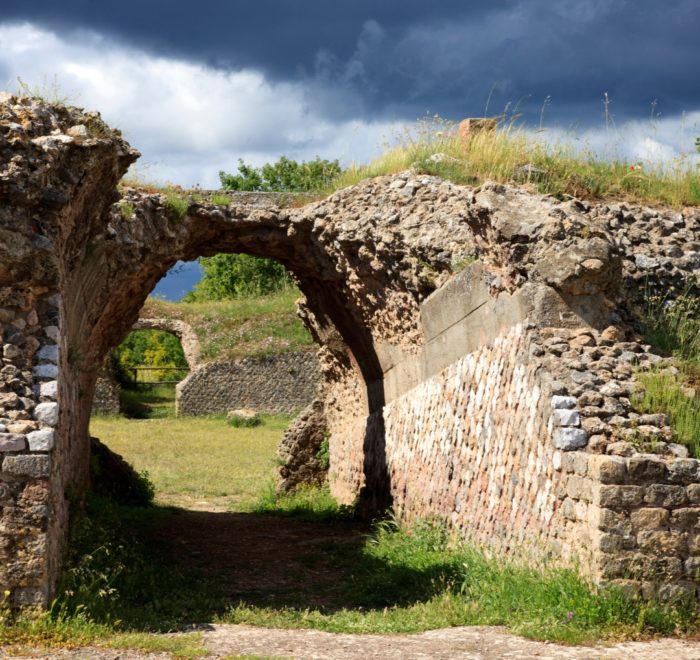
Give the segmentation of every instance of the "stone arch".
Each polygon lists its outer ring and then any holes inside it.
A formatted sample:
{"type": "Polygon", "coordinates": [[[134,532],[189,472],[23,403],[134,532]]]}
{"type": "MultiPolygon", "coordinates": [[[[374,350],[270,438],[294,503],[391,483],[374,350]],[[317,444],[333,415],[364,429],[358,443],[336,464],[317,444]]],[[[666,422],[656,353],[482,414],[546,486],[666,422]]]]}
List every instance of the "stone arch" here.
{"type": "Polygon", "coordinates": [[[199,340],[195,332],[190,325],[183,321],[178,319],[156,318],[139,318],[132,327],[132,330],[160,330],[171,334],[178,338],[182,346],[184,355],[190,370],[193,371],[199,364],[201,353],[201,348],[199,340]]]}
{"type": "MultiPolygon", "coordinates": [[[[106,354],[130,331],[149,292],[174,263],[220,252],[243,252],[277,259],[289,269],[303,294],[299,313],[320,347],[324,382],[323,409],[330,429],[331,488],[342,503],[358,499],[370,511],[393,504],[399,517],[440,516],[464,537],[507,554],[522,546],[573,561],[600,580],[629,578],[631,546],[642,559],[637,587],[660,579],[653,569],[661,554],[675,565],[697,565],[700,555],[682,516],[670,515],[680,506],[692,505],[692,516],[700,515],[700,460],[638,453],[629,442],[624,457],[609,451],[627,419],[634,370],[625,360],[653,363],[660,361],[625,322],[635,320],[624,300],[647,274],[667,289],[693,274],[694,260],[677,259],[672,270],[643,273],[645,260],[624,253],[626,242],[643,251],[653,248],[631,230],[630,212],[546,197],[494,183],[470,189],[410,172],[366,181],[298,209],[278,197],[232,197],[227,207],[192,198],[173,203],[171,195],[115,187],[137,153],[93,113],[45,106],[31,99],[0,98],[1,135],[0,210],[0,322],[3,331],[0,394],[1,511],[4,534],[0,548],[0,584],[11,591],[14,605],[47,604],[57,578],[70,504],[78,505],[89,481],[89,410],[97,372],[106,354]],[[625,524],[644,502],[668,512],[669,530],[659,533],[682,542],[650,544],[650,531],[625,524]]],[[[700,242],[700,217],[654,216],[638,210],[650,234],[700,242]]],[[[648,416],[657,436],[671,433],[662,416],[648,416]]],[[[688,575],[669,592],[696,589],[688,575]]]]}

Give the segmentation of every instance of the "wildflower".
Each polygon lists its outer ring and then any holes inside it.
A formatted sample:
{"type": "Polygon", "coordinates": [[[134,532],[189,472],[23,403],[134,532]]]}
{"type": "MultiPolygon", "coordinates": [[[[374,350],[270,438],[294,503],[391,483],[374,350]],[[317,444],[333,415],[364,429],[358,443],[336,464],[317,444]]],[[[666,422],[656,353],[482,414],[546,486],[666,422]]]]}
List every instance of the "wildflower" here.
{"type": "Polygon", "coordinates": [[[569,622],[573,619],[574,615],[574,612],[572,611],[568,611],[566,614],[566,618],[567,622],[569,622]]]}

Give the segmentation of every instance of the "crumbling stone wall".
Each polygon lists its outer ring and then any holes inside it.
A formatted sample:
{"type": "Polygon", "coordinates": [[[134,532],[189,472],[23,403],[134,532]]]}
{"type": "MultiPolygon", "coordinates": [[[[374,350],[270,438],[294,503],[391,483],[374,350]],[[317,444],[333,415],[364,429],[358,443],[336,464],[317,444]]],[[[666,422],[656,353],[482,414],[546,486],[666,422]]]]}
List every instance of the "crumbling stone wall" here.
{"type": "Polygon", "coordinates": [[[88,482],[90,405],[100,364],[133,326],[145,299],[159,278],[176,262],[223,252],[244,252],[278,259],[288,268],[305,296],[299,313],[320,348],[323,418],[330,440],[329,484],[336,497],[371,511],[393,504],[402,517],[441,515],[462,535],[510,553],[523,548],[579,563],[598,580],[626,580],[626,588],[670,594],[696,592],[698,461],[683,457],[664,415],[634,416],[630,402],[637,367],[669,365],[638,337],[634,305],[642,300],[640,282],[654,282],[661,290],[698,285],[700,216],[695,209],[672,212],[560,200],[493,183],[470,189],[411,172],[366,181],[301,208],[288,208],[280,197],[232,197],[228,207],[191,200],[183,216],[163,196],[132,189],[114,192],[117,181],[137,154],[95,115],[3,95],[0,101],[0,308],[3,363],[0,373],[2,585],[17,605],[49,601],[60,564],[70,502],[78,506],[88,482]],[[639,433],[655,442],[630,442],[639,433]]]}
{"type": "Polygon", "coordinates": [[[234,362],[215,362],[202,365],[176,386],[176,403],[178,415],[220,414],[236,408],[251,408],[259,412],[292,414],[308,406],[313,400],[319,385],[319,362],[314,351],[286,353],[258,358],[247,358],[234,362]]]}
{"type": "Polygon", "coordinates": [[[92,413],[104,415],[118,415],[120,412],[120,386],[112,374],[104,370],[98,377],[95,384],[92,406],[92,413]]]}

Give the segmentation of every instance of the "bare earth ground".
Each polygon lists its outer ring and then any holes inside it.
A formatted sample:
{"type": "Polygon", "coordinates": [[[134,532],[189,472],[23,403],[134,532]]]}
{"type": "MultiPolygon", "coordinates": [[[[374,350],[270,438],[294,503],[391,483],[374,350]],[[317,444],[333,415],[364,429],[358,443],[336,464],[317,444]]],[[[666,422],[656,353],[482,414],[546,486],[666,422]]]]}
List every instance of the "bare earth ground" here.
{"type": "MultiPolygon", "coordinates": [[[[377,659],[426,660],[430,659],[481,660],[502,658],[517,659],[581,659],[700,660],[700,643],[675,640],[624,643],[608,647],[568,647],[525,640],[496,627],[460,627],[433,631],[412,635],[357,635],[329,633],[312,630],[287,630],[258,628],[249,626],[220,624],[210,626],[204,633],[205,645],[213,658],[245,656],[263,658],[290,658],[324,660],[377,659]]],[[[168,658],[168,654],[146,654],[122,651],[107,651],[95,648],[17,656],[4,655],[0,657],[43,658],[81,658],[99,660],[132,660],[168,658]]]]}
{"type": "MultiPolygon", "coordinates": [[[[329,569],[325,554],[330,551],[353,552],[361,546],[363,529],[354,524],[329,525],[275,517],[217,511],[182,510],[171,513],[153,534],[174,543],[180,561],[210,575],[215,575],[222,591],[231,602],[243,601],[260,604],[334,608],[343,605],[342,598],[334,587],[344,576],[336,570],[329,569]]],[[[404,635],[359,635],[330,633],[313,630],[269,629],[244,625],[206,624],[199,628],[211,658],[234,657],[321,659],[403,659],[592,658],[700,660],[700,642],[671,639],[648,642],[621,643],[607,647],[568,647],[526,640],[497,627],[458,627],[404,635]]],[[[0,657],[45,658],[88,658],[96,660],[135,660],[143,658],[169,658],[169,654],[85,648],[50,652],[40,649],[21,656],[0,652],[0,657]]]]}

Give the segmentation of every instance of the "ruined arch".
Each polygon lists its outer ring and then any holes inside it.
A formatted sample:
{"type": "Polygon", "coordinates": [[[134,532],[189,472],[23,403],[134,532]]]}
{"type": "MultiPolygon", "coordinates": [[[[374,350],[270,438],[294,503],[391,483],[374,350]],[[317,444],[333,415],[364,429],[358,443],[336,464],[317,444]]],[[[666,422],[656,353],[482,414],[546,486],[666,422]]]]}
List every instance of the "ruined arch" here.
{"type": "Polygon", "coordinates": [[[141,330],[160,330],[171,334],[178,338],[181,344],[186,361],[190,370],[194,370],[199,364],[201,353],[201,348],[199,340],[195,332],[190,325],[183,321],[178,319],[156,318],[138,318],[132,327],[132,331],[141,330]]]}
{"type": "MultiPolygon", "coordinates": [[[[89,410],[97,371],[105,355],[130,331],[149,292],[175,262],[237,250],[279,260],[292,273],[304,296],[299,313],[320,347],[324,385],[322,403],[331,436],[331,488],[342,503],[358,500],[370,511],[392,503],[400,519],[437,515],[463,537],[506,554],[523,548],[576,563],[598,580],[626,579],[632,566],[628,544],[643,560],[636,583],[676,580],[678,589],[695,590],[692,578],[658,577],[650,567],[659,553],[642,528],[623,537],[605,521],[628,520],[643,503],[672,512],[683,504],[700,516],[700,461],[672,454],[640,454],[631,445],[624,457],[607,450],[627,432],[634,373],[621,356],[642,364],[660,360],[636,334],[627,300],[633,300],[645,274],[667,289],[694,275],[694,260],[682,258],[657,273],[643,273],[644,261],[625,251],[627,242],[644,256],[651,246],[632,231],[629,211],[546,197],[494,183],[471,189],[411,172],[369,180],[297,209],[279,196],[232,196],[227,207],[192,198],[174,205],[169,194],[116,188],[121,176],[138,154],[95,114],[8,96],[0,98],[0,313],[3,365],[0,371],[0,423],[2,530],[0,584],[11,591],[14,605],[47,604],[56,583],[70,506],[79,506],[89,479],[89,410]]],[[[673,216],[636,209],[651,235],[673,236],[676,243],[700,242],[700,215],[673,216]]],[[[676,565],[700,561],[696,539],[679,518],[667,532],[685,540],[667,551],[676,565]]],[[[660,437],[671,437],[667,422],[648,420],[660,437]]]]}

